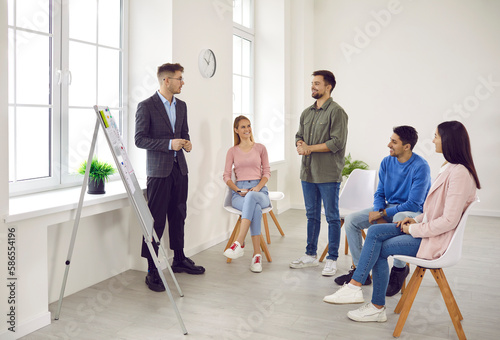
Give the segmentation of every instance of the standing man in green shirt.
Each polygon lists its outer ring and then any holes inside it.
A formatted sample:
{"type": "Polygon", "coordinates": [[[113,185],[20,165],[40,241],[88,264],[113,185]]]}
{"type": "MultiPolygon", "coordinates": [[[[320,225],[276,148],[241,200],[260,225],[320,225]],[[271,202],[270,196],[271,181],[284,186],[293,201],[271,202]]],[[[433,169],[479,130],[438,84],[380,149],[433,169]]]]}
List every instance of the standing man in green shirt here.
{"type": "Polygon", "coordinates": [[[329,246],[327,259],[321,275],[330,276],[335,275],[337,268],[336,263],[340,238],[340,220],[338,204],[340,183],[342,179],[342,170],[344,166],[344,158],[348,127],[348,117],[342,107],[332,100],[331,93],[337,83],[332,72],[325,70],[319,70],[312,73],[313,79],[311,89],[313,98],[317,99],[313,105],[305,109],[301,115],[299,129],[296,135],[297,154],[302,155],[300,179],[301,179],[307,219],[307,243],[305,255],[290,263],[290,268],[305,268],[319,265],[317,257],[317,246],[321,223],[321,208],[323,204],[328,225],[328,236],[329,246]]]}

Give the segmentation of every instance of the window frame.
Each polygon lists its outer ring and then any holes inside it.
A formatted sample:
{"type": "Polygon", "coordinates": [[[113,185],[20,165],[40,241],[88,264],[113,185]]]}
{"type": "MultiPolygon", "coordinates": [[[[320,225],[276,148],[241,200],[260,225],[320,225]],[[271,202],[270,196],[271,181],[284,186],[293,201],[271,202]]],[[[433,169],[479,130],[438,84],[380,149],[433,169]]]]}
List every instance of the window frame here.
{"type": "MultiPolygon", "coordinates": [[[[69,62],[69,0],[50,0],[47,6],[50,6],[49,17],[52,21],[50,25],[52,31],[46,34],[52,38],[50,51],[51,69],[50,79],[51,95],[48,105],[26,105],[17,103],[17,93],[14,92],[13,102],[9,99],[9,134],[14,134],[13,138],[9,138],[9,149],[14,154],[10,157],[15,163],[9,165],[9,171],[16,171],[17,144],[16,139],[16,112],[18,107],[34,106],[50,108],[49,155],[49,173],[47,177],[32,179],[20,179],[16,178],[17,173],[9,175],[9,193],[11,197],[26,194],[81,185],[83,176],[75,175],[76,169],[69,169],[69,140],[70,129],[69,122],[69,112],[71,108],[69,104],[68,66],[69,62]],[[15,145],[10,145],[13,140],[15,145]]],[[[127,148],[128,112],[125,100],[128,87],[128,61],[126,52],[128,47],[128,16],[129,0],[120,0],[120,40],[118,48],[107,47],[118,51],[120,60],[119,71],[119,91],[118,107],[109,107],[120,112],[119,123],[122,129],[122,138],[127,148]]],[[[13,76],[13,83],[14,87],[12,90],[9,81],[9,90],[16,91],[17,79],[16,68],[17,64],[16,55],[16,40],[9,46],[9,59],[12,54],[14,59],[9,64],[14,65],[13,76]],[[10,51],[11,47],[15,52],[10,51]]],[[[31,31],[17,26],[16,1],[12,1],[13,21],[8,27],[9,34],[13,32],[15,40],[15,31],[31,31]]],[[[99,72],[96,68],[96,87],[99,81],[98,76],[99,72]]],[[[103,133],[99,131],[99,139],[104,142],[103,133]]],[[[105,45],[95,42],[96,49],[105,45]]],[[[93,115],[89,114],[93,126],[93,115]]],[[[118,174],[111,177],[118,178],[118,174]]],[[[105,105],[109,103],[98,103],[105,105]]],[[[100,143],[104,147],[108,147],[100,143]]]]}
{"type": "MultiPolygon", "coordinates": [[[[250,81],[249,90],[249,114],[247,115],[253,125],[255,121],[255,114],[254,109],[255,105],[254,101],[255,71],[254,73],[255,63],[254,46],[255,40],[255,36],[254,27],[255,23],[254,14],[254,0],[250,0],[250,7],[249,5],[250,12],[250,27],[244,26],[234,21],[233,22],[233,35],[250,42],[250,73],[248,77],[250,81]]],[[[233,80],[235,75],[242,77],[247,77],[246,75],[240,74],[235,73],[233,65],[232,76],[233,74],[233,80]]],[[[232,111],[233,121],[236,116],[242,113],[235,113],[234,104],[233,102],[233,109],[232,111]]],[[[233,84],[233,96],[234,94],[234,82],[233,84]]],[[[233,51],[234,53],[234,46],[233,51]]]]}

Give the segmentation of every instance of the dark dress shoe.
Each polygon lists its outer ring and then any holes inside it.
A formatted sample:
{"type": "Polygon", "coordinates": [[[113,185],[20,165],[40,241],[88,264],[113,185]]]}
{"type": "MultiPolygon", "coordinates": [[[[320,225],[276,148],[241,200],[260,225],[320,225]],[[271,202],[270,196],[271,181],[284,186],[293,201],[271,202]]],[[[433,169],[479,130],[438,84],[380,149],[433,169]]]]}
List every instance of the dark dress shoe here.
{"type": "Polygon", "coordinates": [[[165,291],[165,288],[162,282],[158,272],[156,269],[149,271],[145,279],[145,283],[147,284],[149,289],[156,292],[160,292],[165,291]]]}
{"type": "Polygon", "coordinates": [[[186,257],[184,260],[180,261],[176,261],[174,260],[171,267],[172,267],[173,272],[177,273],[184,272],[195,275],[199,274],[203,274],[205,272],[205,268],[201,266],[196,266],[194,262],[190,259],[186,257]]]}

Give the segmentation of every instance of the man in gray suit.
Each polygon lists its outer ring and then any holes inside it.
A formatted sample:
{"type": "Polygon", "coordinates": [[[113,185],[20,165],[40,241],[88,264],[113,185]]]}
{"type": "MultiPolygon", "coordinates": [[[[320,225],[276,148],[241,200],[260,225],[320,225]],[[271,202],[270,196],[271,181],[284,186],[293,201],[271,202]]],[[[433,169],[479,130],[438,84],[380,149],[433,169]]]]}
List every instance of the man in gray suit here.
{"type": "MultiPolygon", "coordinates": [[[[172,268],[174,272],[185,272],[191,274],[202,274],[206,270],[201,266],[196,266],[193,261],[184,255],[184,223],[186,216],[186,205],[188,189],[188,170],[184,152],[190,152],[192,148],[189,133],[187,118],[187,108],[185,102],[173,96],[179,94],[184,83],[182,76],[184,69],[180,64],[173,64],[167,63],[158,67],[157,75],[160,86],[159,90],[149,98],[138,104],[136,115],[136,121],[135,142],[136,146],[147,150],[147,187],[148,205],[154,219],[154,226],[157,236],[161,239],[165,228],[167,217],[170,243],[170,247],[174,252],[174,258],[172,268]]],[[[146,277],[146,283],[152,291],[161,291],[165,290],[146,244],[143,239],[141,256],[148,260],[148,273],[146,277]]],[[[159,249],[153,241],[153,246],[157,254],[159,249]]]]}

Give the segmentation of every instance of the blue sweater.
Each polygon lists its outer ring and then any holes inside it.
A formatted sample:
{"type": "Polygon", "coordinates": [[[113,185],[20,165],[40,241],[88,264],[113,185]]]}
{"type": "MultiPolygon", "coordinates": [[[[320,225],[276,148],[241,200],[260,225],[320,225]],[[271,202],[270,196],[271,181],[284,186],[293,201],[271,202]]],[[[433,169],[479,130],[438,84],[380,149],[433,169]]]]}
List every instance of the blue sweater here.
{"type": "Polygon", "coordinates": [[[381,209],[385,209],[387,204],[399,204],[396,206],[386,209],[386,214],[391,217],[398,213],[403,211],[422,212],[424,202],[431,185],[430,170],[427,161],[417,154],[413,153],[411,158],[404,163],[400,163],[396,157],[388,156],[382,160],[379,171],[379,181],[377,190],[374,196],[374,211],[378,211],[381,209]]]}

